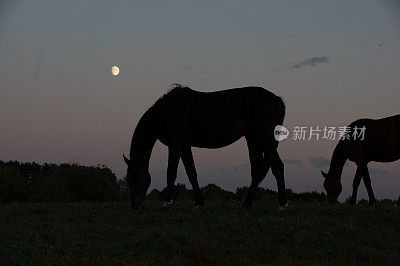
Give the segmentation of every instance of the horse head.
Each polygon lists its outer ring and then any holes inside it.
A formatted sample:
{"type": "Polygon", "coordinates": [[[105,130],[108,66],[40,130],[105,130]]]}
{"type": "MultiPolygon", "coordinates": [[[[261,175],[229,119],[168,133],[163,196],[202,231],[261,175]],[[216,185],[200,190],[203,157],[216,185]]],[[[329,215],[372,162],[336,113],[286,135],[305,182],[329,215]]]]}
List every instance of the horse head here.
{"type": "Polygon", "coordinates": [[[146,196],[149,187],[151,182],[151,178],[148,170],[145,170],[146,168],[137,163],[135,163],[133,159],[128,159],[124,154],[123,156],[124,160],[128,167],[127,170],[126,179],[129,185],[130,191],[130,200],[132,208],[136,210],[140,208],[146,196]]]}
{"type": "Polygon", "coordinates": [[[324,183],[323,185],[325,189],[327,194],[327,198],[329,203],[337,203],[337,200],[339,196],[342,191],[342,186],[340,180],[340,178],[333,176],[328,173],[326,173],[321,170],[322,175],[324,178],[324,183]]]}

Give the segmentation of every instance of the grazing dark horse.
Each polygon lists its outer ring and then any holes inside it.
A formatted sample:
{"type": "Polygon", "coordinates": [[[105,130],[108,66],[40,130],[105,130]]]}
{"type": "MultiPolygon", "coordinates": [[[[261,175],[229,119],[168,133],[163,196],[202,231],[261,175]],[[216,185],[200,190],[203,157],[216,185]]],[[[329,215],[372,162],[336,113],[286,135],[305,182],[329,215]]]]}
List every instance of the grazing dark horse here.
{"type": "Polygon", "coordinates": [[[282,99],[271,92],[260,87],[249,87],[237,88],[213,92],[201,92],[177,85],[155,102],[140,119],[134,132],[132,139],[129,159],[123,156],[128,167],[126,179],[130,187],[130,198],[133,209],[139,209],[146,195],[151,179],[148,169],[149,161],[154,144],[158,140],[168,147],[167,190],[170,200],[172,196],[179,162],[181,158],[188,177],[193,188],[196,205],[202,205],[204,201],[198,183],[191,147],[196,147],[213,149],[227,146],[235,142],[244,136],[247,141],[251,166],[252,182],[244,203],[245,207],[250,209],[256,189],[271,167],[278,184],[279,205],[282,210],[287,204],[284,177],[284,165],[277,152],[278,143],[274,137],[274,127],[283,123],[285,112],[285,107],[282,99]]]}
{"type": "MultiPolygon", "coordinates": [[[[327,193],[329,203],[335,203],[342,190],[341,179],[342,170],[347,159],[356,163],[357,167],[356,173],[353,182],[353,191],[350,204],[356,204],[357,192],[362,177],[367,190],[370,204],[375,203],[375,197],[372,189],[370,177],[367,165],[370,161],[381,162],[392,162],[400,159],[400,115],[393,116],[381,119],[361,119],[354,122],[349,126],[351,130],[349,139],[340,140],[333,153],[329,171],[327,174],[321,171],[325,178],[324,187],[327,193]],[[353,138],[354,128],[357,127],[359,134],[361,128],[365,126],[365,130],[364,139],[357,138],[353,138]]],[[[396,204],[400,205],[400,196],[396,204]]]]}

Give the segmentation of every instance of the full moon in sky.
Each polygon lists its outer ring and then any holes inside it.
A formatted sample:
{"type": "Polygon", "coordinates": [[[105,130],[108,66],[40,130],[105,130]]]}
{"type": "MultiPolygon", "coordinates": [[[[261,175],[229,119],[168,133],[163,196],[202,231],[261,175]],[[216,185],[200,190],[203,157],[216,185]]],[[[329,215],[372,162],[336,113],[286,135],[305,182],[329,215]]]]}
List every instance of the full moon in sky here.
{"type": "Polygon", "coordinates": [[[111,69],[112,74],[115,76],[117,76],[118,75],[120,71],[118,67],[117,66],[113,66],[111,69]]]}

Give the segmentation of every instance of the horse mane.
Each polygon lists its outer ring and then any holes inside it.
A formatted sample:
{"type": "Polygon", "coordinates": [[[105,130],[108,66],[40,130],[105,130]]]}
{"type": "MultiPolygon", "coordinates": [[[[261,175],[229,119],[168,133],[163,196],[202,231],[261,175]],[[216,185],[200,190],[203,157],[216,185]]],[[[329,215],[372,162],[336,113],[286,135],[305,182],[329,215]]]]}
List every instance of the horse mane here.
{"type": "Polygon", "coordinates": [[[171,96],[176,94],[177,93],[192,91],[188,86],[181,86],[183,85],[176,83],[174,83],[169,86],[170,87],[171,87],[168,91],[157,99],[155,103],[148,108],[148,110],[153,109],[163,103],[167,99],[171,96]]]}
{"type": "Polygon", "coordinates": [[[168,87],[172,87],[164,95],[160,97],[162,99],[170,96],[171,95],[176,94],[178,92],[185,92],[193,90],[191,89],[187,86],[182,86],[181,84],[175,83],[173,84],[172,84],[168,87]]]}

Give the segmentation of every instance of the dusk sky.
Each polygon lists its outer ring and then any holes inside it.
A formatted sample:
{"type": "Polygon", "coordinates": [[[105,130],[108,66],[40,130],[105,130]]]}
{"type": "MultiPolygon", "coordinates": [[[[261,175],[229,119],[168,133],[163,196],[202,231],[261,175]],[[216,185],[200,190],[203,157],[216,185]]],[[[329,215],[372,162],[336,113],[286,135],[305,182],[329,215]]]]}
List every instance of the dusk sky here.
{"type": "MultiPolygon", "coordinates": [[[[73,161],[86,165],[106,164],[122,179],[127,168],[122,159],[122,153],[129,154],[130,142],[135,127],[142,114],[174,83],[180,83],[200,91],[212,91],[252,85],[264,87],[283,97],[287,108],[284,126],[292,132],[293,126],[337,126],[344,126],[359,118],[379,118],[399,114],[400,86],[400,6],[396,0],[312,1],[124,1],[95,0],[79,1],[56,1],[52,0],[18,1],[0,0],[0,160],[11,160],[61,163],[73,161]],[[114,77],[110,71],[113,65],[119,66],[120,74],[114,77]]],[[[290,136],[279,145],[280,156],[285,160],[286,186],[295,191],[323,190],[320,170],[328,170],[330,157],[337,141],[322,140],[296,141],[290,136]]],[[[193,148],[200,186],[213,183],[230,190],[249,185],[251,180],[246,142],[242,139],[233,145],[220,149],[212,150],[193,148]]],[[[371,178],[377,198],[397,198],[400,192],[400,163],[370,163],[371,178]]],[[[167,148],[157,141],[151,160],[152,188],[166,187],[167,148]]],[[[350,161],[342,176],[343,189],[342,200],[350,195],[355,167],[350,161]]],[[[270,172],[260,186],[276,190],[275,178],[270,172]]],[[[184,183],[190,187],[181,163],[177,183],[184,183]]],[[[366,197],[365,186],[360,187],[360,197],[366,197]]]]}

